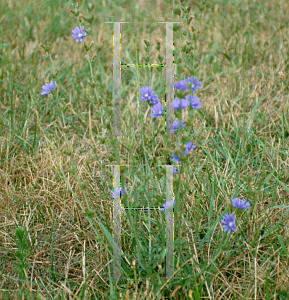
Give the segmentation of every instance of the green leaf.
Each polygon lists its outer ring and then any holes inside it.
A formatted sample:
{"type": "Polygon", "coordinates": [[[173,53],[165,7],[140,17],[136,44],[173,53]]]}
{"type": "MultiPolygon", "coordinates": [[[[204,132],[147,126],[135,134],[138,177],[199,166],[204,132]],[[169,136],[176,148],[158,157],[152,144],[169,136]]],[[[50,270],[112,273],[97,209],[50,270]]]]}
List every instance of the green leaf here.
{"type": "Polygon", "coordinates": [[[213,73],[216,74],[218,72],[219,68],[219,66],[218,61],[216,61],[213,66],[213,73]]]}
{"type": "Polygon", "coordinates": [[[288,256],[288,252],[286,246],[284,245],[282,237],[279,236],[277,232],[276,235],[280,243],[284,253],[286,256],[287,257],[288,256]]]}

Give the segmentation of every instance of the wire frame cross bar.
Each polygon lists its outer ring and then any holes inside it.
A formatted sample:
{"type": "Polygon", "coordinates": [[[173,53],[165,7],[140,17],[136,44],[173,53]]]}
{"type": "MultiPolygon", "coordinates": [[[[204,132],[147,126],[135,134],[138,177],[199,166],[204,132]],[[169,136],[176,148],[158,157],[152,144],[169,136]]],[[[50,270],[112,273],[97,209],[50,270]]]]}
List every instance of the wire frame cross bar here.
{"type": "MultiPolygon", "coordinates": [[[[121,275],[121,253],[122,249],[121,244],[121,211],[122,209],[126,210],[131,209],[141,210],[145,210],[144,208],[140,209],[135,207],[126,208],[121,206],[119,189],[120,187],[120,165],[114,165],[114,190],[113,221],[114,222],[113,227],[113,280],[118,280],[122,278],[121,275]]],[[[173,277],[174,271],[173,257],[174,241],[174,215],[173,217],[175,202],[172,207],[165,209],[166,213],[166,243],[165,247],[166,251],[165,260],[165,278],[168,279],[173,277]]],[[[173,194],[173,165],[163,165],[166,166],[166,203],[174,199],[173,194]]],[[[148,207],[147,210],[154,209],[152,210],[157,210],[157,208],[152,208],[148,207]]],[[[158,208],[159,211],[164,209],[158,208]]]]}
{"type": "MultiPolygon", "coordinates": [[[[109,134],[104,136],[129,136],[127,135],[123,135],[121,131],[121,107],[120,103],[121,97],[121,33],[121,23],[130,23],[123,21],[118,21],[116,22],[104,22],[114,24],[113,39],[113,130],[114,134],[109,134]]],[[[173,83],[174,81],[174,65],[173,42],[173,23],[183,23],[179,21],[171,21],[169,22],[157,22],[160,23],[166,23],[166,63],[165,61],[166,73],[165,91],[166,99],[166,126],[173,123],[173,109],[171,105],[174,95],[173,83]]],[[[132,66],[153,67],[162,67],[165,65],[163,64],[132,65],[134,64],[127,65],[126,64],[122,65],[126,67],[132,66]]],[[[170,130],[166,130],[166,135],[172,135],[172,132],[170,130]]]]}

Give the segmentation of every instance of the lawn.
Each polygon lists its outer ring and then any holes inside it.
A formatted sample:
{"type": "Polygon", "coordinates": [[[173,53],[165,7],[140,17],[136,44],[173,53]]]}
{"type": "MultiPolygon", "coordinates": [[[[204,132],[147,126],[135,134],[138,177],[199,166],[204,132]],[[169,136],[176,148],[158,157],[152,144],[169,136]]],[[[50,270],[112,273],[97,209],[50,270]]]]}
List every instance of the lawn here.
{"type": "Polygon", "coordinates": [[[209,1],[169,0],[100,0],[95,3],[85,0],[26,0],[0,0],[0,7],[0,160],[0,299],[221,299],[289,299],[289,110],[288,89],[289,79],[288,20],[289,2],[280,0],[213,0],[209,1]],[[167,31],[165,21],[178,22],[172,25],[174,65],[173,94],[168,94],[166,59],[167,31]],[[117,35],[111,22],[121,22],[121,92],[116,93],[113,63],[118,58],[114,53],[114,43],[117,35]],[[115,225],[121,200],[120,238],[118,242],[121,249],[120,267],[121,277],[115,280],[115,225]],[[121,110],[121,136],[115,134],[115,114],[117,107],[121,110]],[[121,197],[116,196],[118,182],[122,188],[121,197]],[[173,265],[168,269],[170,258],[173,265]]]}

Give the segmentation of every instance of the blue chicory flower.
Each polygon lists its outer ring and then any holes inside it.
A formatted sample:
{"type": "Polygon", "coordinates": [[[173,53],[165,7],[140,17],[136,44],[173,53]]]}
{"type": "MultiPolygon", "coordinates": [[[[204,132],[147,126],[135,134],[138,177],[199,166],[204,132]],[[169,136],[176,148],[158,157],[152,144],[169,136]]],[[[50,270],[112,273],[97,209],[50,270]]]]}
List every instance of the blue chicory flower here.
{"type": "Polygon", "coordinates": [[[170,155],[172,156],[172,161],[175,161],[179,163],[181,162],[181,159],[175,154],[170,155]]]}
{"type": "Polygon", "coordinates": [[[145,86],[147,87],[142,87],[140,90],[140,91],[142,95],[141,99],[139,100],[143,101],[146,101],[152,97],[154,93],[153,92],[152,87],[151,87],[145,86]]]}
{"type": "Polygon", "coordinates": [[[171,104],[173,108],[173,109],[177,110],[182,109],[186,109],[189,105],[190,104],[189,100],[185,99],[180,99],[178,98],[171,103],[171,104]]]}
{"type": "Polygon", "coordinates": [[[158,99],[158,95],[153,93],[152,87],[149,87],[147,86],[142,88],[141,87],[140,91],[142,95],[141,99],[139,100],[144,101],[145,101],[149,100],[151,104],[157,104],[159,102],[158,99]]]}
{"type": "Polygon", "coordinates": [[[173,199],[169,201],[164,204],[163,205],[164,208],[160,209],[164,211],[164,210],[168,209],[174,205],[174,199],[173,199]]]}
{"type": "MultiPolygon", "coordinates": [[[[189,151],[194,149],[197,147],[194,145],[192,145],[192,142],[188,142],[186,145],[186,150],[184,152],[185,157],[189,152],[189,151]]],[[[175,161],[179,163],[181,162],[181,160],[179,156],[175,154],[172,154],[172,161],[175,161]]]]}
{"type": "Polygon", "coordinates": [[[179,128],[184,128],[186,124],[184,121],[181,121],[181,122],[178,120],[174,121],[171,125],[168,126],[169,130],[170,128],[172,132],[174,132],[179,128]]]}
{"type": "Polygon", "coordinates": [[[72,37],[76,40],[77,44],[79,41],[82,42],[84,37],[88,34],[84,31],[84,26],[81,27],[81,30],[77,25],[73,31],[72,29],[72,34],[73,32],[72,37]]]}
{"type": "MultiPolygon", "coordinates": [[[[123,191],[124,192],[125,192],[127,188],[125,186],[124,191],[123,190],[121,186],[120,188],[118,188],[117,187],[116,192],[119,192],[121,197],[122,194],[123,196],[123,191]]],[[[113,199],[114,198],[116,198],[116,195],[114,191],[111,191],[113,199]]]]}
{"type": "Polygon", "coordinates": [[[197,147],[194,145],[192,145],[192,142],[188,142],[186,145],[186,150],[184,151],[184,155],[187,155],[191,149],[192,150],[193,150],[197,147]]]}
{"type": "Polygon", "coordinates": [[[153,96],[149,98],[149,100],[151,104],[155,104],[159,103],[158,99],[158,95],[156,94],[153,95],[153,96]]]}
{"type": "Polygon", "coordinates": [[[224,231],[228,231],[226,232],[230,233],[232,229],[235,233],[236,231],[236,224],[235,219],[233,214],[232,213],[230,214],[226,214],[221,221],[223,224],[224,231]]]}
{"type": "Polygon", "coordinates": [[[190,103],[192,108],[194,109],[198,109],[202,107],[201,104],[202,106],[202,102],[199,102],[199,97],[187,95],[186,97],[185,97],[188,102],[190,103]]]}
{"type": "Polygon", "coordinates": [[[46,83],[42,88],[42,92],[41,95],[46,95],[50,93],[51,91],[52,90],[57,88],[57,84],[55,80],[54,83],[52,80],[50,83],[46,83]]]}
{"type": "Polygon", "coordinates": [[[252,208],[250,206],[250,204],[248,201],[247,203],[245,199],[236,198],[232,200],[233,205],[234,207],[244,209],[244,210],[252,208]]]}
{"type": "Polygon", "coordinates": [[[155,113],[151,113],[151,116],[154,118],[158,117],[159,119],[161,115],[165,113],[163,105],[159,102],[157,104],[152,107],[152,109],[154,112],[155,113]]]}
{"type": "Polygon", "coordinates": [[[187,81],[185,80],[181,80],[174,85],[174,86],[177,90],[181,89],[184,90],[184,91],[188,89],[187,81]]]}
{"type": "Polygon", "coordinates": [[[173,172],[174,174],[178,174],[178,169],[176,168],[178,167],[174,168],[173,172]]]}
{"type": "Polygon", "coordinates": [[[196,93],[196,89],[200,89],[203,88],[199,86],[203,83],[202,82],[198,82],[196,77],[194,77],[192,85],[191,90],[193,93],[196,93]]]}

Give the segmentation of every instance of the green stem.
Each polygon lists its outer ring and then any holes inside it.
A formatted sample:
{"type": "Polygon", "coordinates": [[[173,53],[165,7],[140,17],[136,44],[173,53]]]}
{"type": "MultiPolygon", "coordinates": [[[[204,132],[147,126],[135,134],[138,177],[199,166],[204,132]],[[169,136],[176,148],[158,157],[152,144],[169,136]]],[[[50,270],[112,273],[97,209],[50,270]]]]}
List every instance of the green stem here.
{"type": "MultiPolygon", "coordinates": [[[[145,157],[146,173],[147,174],[149,173],[148,166],[147,151],[145,147],[145,144],[144,139],[145,141],[144,134],[143,121],[142,116],[139,109],[139,115],[141,119],[141,127],[142,141],[144,152],[145,157]]],[[[149,198],[147,194],[147,189],[145,189],[145,192],[147,196],[148,202],[148,212],[149,230],[149,255],[150,253],[151,254],[151,228],[150,211],[150,203],[149,198]]],[[[147,175],[145,175],[144,186],[147,186],[147,182],[148,180],[147,175]]],[[[151,255],[150,256],[149,261],[150,263],[151,259],[151,255]]],[[[152,176],[151,173],[150,175],[152,176]]]]}

